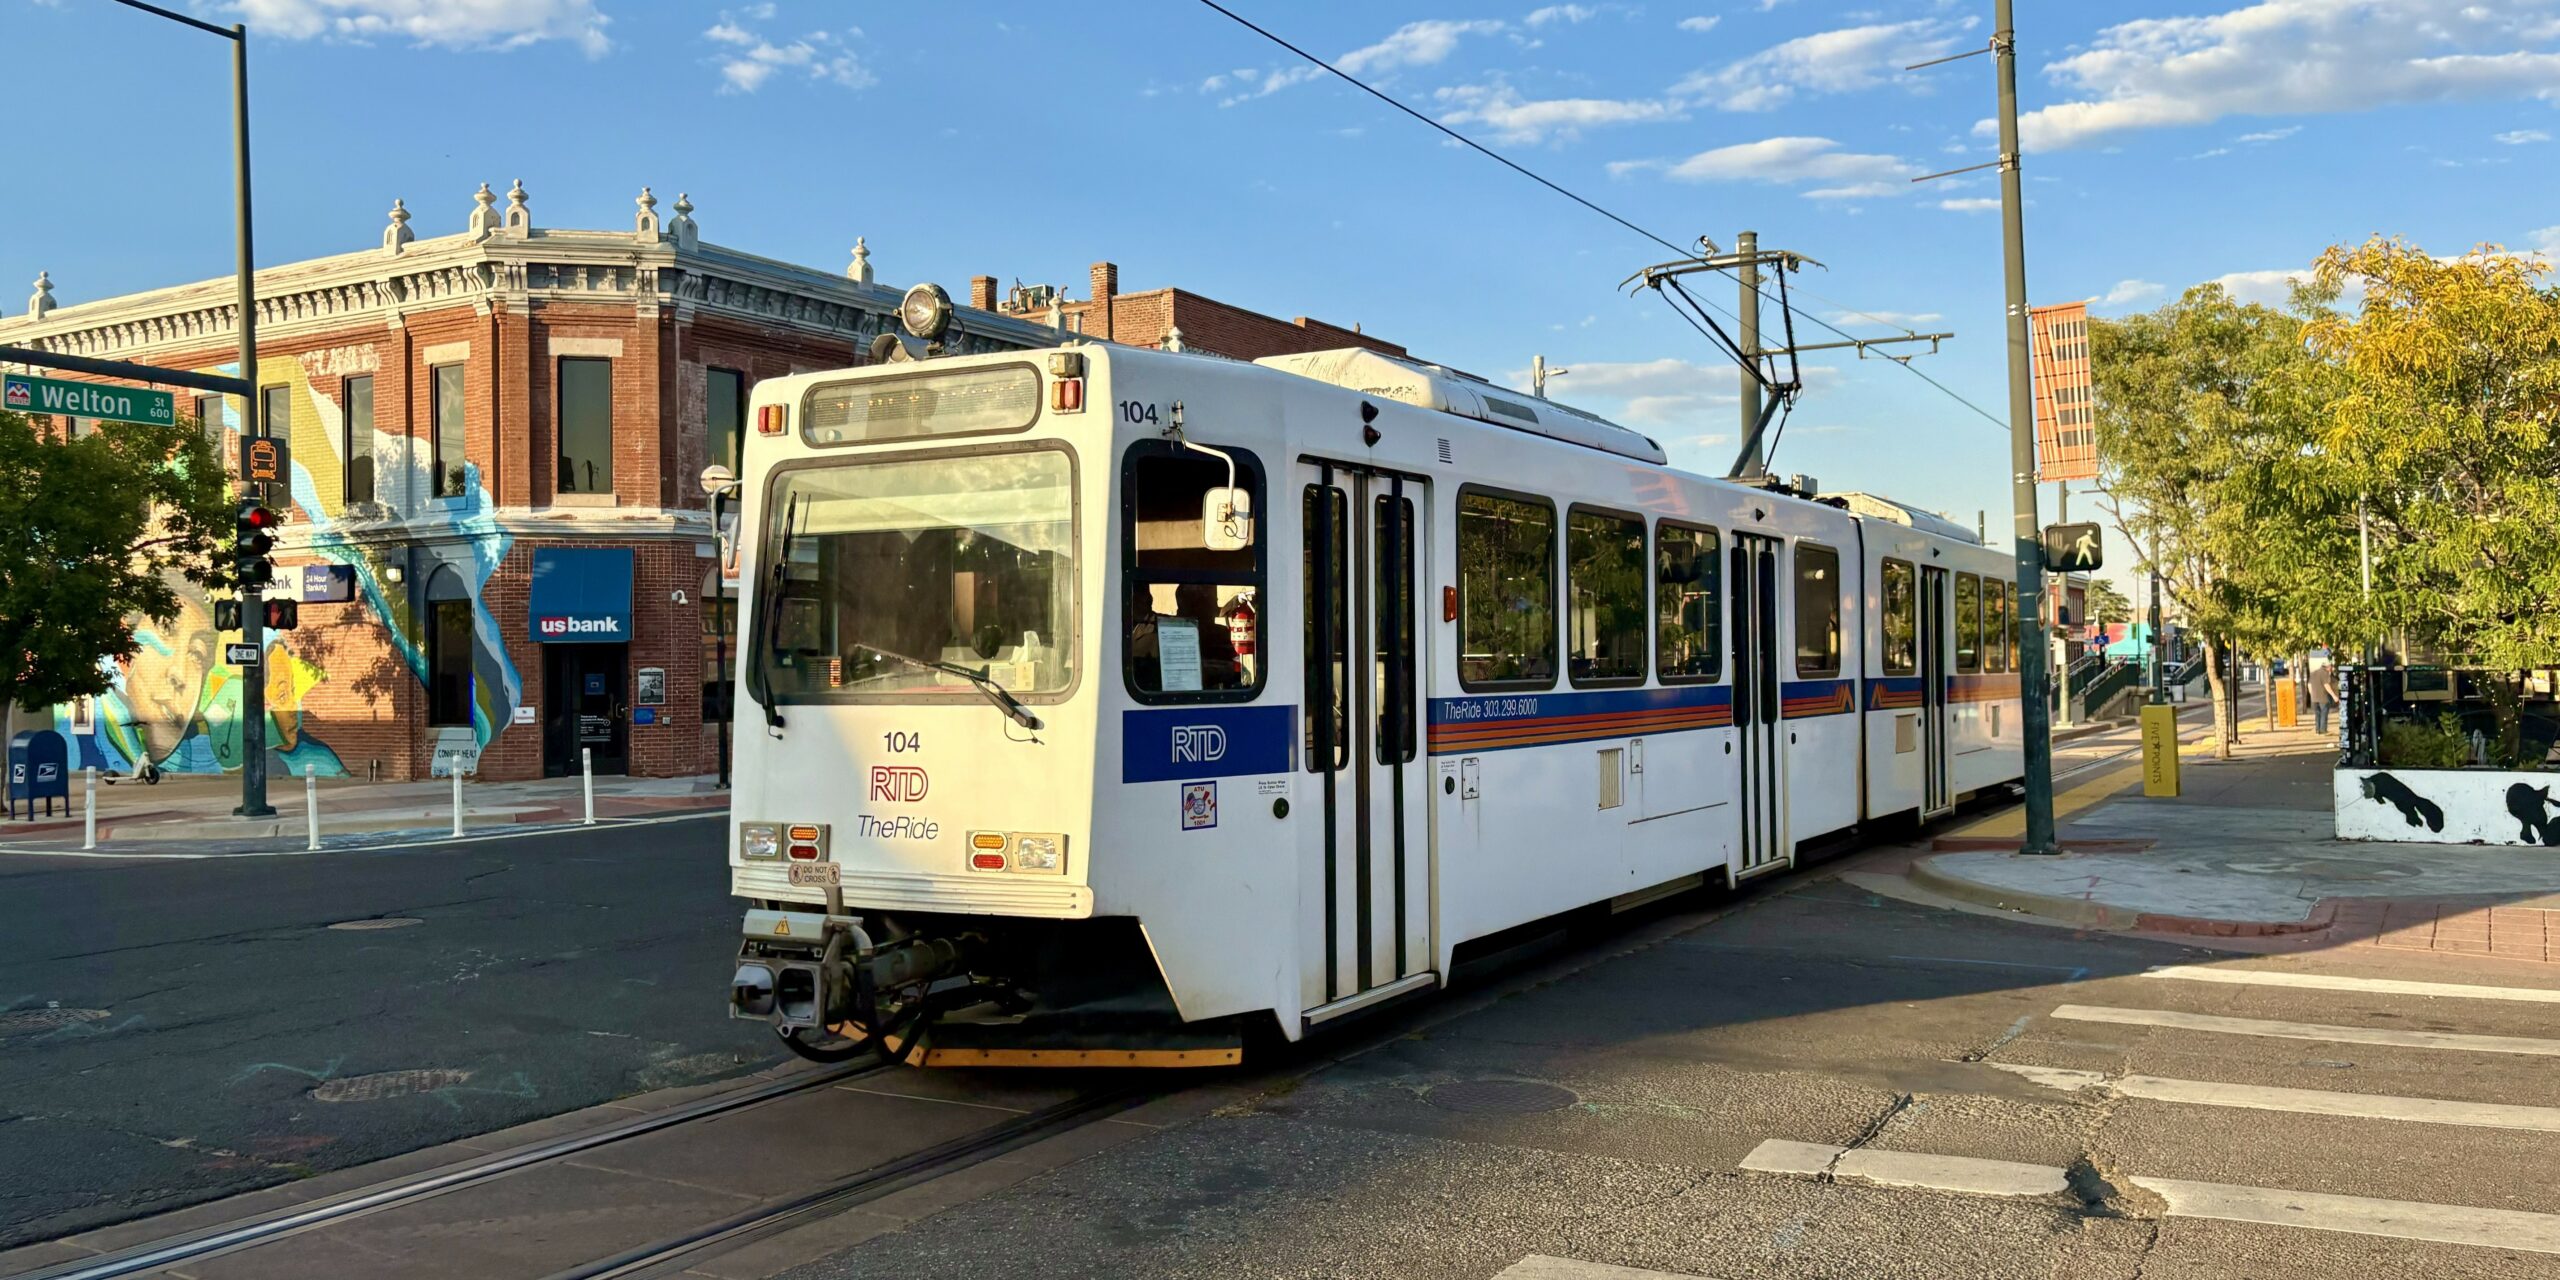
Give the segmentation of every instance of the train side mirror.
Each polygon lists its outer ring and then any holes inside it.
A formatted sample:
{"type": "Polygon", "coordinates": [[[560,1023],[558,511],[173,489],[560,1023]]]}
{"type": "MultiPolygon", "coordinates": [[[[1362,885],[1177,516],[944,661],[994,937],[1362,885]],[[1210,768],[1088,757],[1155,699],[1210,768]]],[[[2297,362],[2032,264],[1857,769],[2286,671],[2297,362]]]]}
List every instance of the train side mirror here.
{"type": "Polygon", "coordinates": [[[1202,512],[1202,534],[1204,547],[1212,551],[1236,551],[1250,548],[1255,540],[1251,492],[1243,487],[1214,487],[1205,491],[1202,512]]]}

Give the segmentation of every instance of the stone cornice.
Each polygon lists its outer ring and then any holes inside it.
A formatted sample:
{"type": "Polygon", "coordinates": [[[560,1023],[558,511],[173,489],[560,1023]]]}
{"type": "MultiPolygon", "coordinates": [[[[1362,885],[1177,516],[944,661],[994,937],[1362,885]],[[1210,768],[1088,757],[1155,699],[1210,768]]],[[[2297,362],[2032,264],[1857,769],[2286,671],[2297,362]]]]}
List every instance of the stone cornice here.
{"type": "MultiPolygon", "coordinates": [[[[648,315],[670,306],[687,319],[715,315],[863,346],[894,324],[901,291],[710,244],[682,250],[673,240],[647,241],[630,233],[539,229],[520,236],[463,234],[408,242],[396,253],[376,249],[263,269],[257,277],[260,346],[342,334],[351,326],[397,327],[410,314],[468,305],[485,311],[502,300],[512,312],[530,313],[551,302],[622,303],[648,315]]],[[[96,358],[145,359],[160,353],[200,352],[236,344],[236,284],[225,278],[56,308],[45,316],[0,317],[0,342],[96,358]]],[[[969,352],[1049,344],[1056,336],[1046,324],[960,307],[961,350],[969,352]]]]}

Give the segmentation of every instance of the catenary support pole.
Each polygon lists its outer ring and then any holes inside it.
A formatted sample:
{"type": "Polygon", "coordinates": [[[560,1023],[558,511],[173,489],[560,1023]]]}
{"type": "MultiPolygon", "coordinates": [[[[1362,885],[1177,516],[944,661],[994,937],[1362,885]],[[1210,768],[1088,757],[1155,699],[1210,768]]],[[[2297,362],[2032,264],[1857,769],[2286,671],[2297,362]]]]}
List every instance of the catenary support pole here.
{"type": "Polygon", "coordinates": [[[2031,381],[2029,319],[2025,273],[2013,0],[1997,0],[1993,47],[1997,66],[2012,449],[2013,543],[2020,603],[2014,622],[2020,629],[2019,644],[2026,822],[2021,854],[2058,854],[2054,825],[2047,657],[2043,641],[2044,588],[2042,550],[2038,533],[2033,395],[2031,381]]]}
{"type": "Polygon", "coordinates": [[[307,763],[304,767],[307,850],[316,851],[321,848],[320,825],[316,783],[316,765],[307,763]]]}
{"type": "Polygon", "coordinates": [[[581,747],[581,766],[583,801],[583,825],[595,825],[595,814],[591,749],[581,747]]]}
{"type": "Polygon", "coordinates": [[[1760,435],[1764,392],[1759,380],[1758,362],[1760,338],[1760,277],[1757,264],[1758,240],[1756,231],[1740,231],[1735,248],[1740,261],[1736,274],[1739,284],[1736,342],[1743,360],[1740,382],[1740,423],[1743,439],[1751,443],[1740,474],[1749,478],[1765,474],[1765,452],[1760,435]]]}
{"type": "Polygon", "coordinates": [[[97,771],[94,766],[84,767],[84,838],[82,848],[86,850],[94,850],[97,842],[96,813],[97,771]]]}

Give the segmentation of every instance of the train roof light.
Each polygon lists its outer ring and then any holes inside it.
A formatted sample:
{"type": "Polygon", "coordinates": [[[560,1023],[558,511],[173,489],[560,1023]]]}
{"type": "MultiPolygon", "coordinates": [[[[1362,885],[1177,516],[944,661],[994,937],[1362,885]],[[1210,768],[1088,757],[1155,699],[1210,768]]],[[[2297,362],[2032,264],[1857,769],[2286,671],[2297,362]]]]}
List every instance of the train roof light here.
{"type": "Polygon", "coordinates": [[[922,283],[909,289],[900,303],[899,313],[901,325],[907,333],[923,341],[932,342],[940,339],[949,328],[952,318],[952,304],[948,294],[938,284],[922,283]]]}

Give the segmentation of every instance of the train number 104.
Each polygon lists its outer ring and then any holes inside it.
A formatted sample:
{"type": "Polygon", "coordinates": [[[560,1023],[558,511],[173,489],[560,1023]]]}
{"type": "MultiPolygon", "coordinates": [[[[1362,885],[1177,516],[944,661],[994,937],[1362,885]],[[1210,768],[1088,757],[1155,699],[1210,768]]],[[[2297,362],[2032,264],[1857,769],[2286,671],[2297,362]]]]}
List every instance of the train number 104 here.
{"type": "Polygon", "coordinates": [[[885,749],[891,753],[910,753],[920,751],[920,734],[913,732],[892,731],[883,735],[885,749]]]}
{"type": "Polygon", "coordinates": [[[1125,423],[1159,425],[1159,415],[1157,406],[1151,403],[1132,401],[1120,401],[1118,407],[1121,418],[1125,423]]]}

